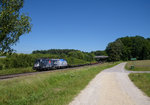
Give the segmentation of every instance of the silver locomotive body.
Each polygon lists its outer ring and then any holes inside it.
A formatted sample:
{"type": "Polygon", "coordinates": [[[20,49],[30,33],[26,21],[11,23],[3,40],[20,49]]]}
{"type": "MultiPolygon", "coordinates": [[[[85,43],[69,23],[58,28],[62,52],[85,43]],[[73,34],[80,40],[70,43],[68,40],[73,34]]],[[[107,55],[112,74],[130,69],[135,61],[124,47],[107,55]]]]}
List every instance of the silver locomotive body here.
{"type": "Polygon", "coordinates": [[[53,67],[58,68],[63,68],[68,66],[67,61],[63,59],[51,59],[53,67]]]}

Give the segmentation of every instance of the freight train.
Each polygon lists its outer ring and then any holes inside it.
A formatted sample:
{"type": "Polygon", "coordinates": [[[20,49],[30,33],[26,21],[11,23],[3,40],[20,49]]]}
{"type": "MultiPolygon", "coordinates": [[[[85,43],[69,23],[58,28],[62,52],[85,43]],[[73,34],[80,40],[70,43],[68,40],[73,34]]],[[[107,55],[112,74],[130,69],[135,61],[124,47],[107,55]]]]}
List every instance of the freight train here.
{"type": "Polygon", "coordinates": [[[51,59],[45,58],[42,58],[38,59],[35,61],[33,69],[38,71],[39,70],[48,70],[53,69],[66,68],[68,65],[66,60],[62,59],[51,59]]]}

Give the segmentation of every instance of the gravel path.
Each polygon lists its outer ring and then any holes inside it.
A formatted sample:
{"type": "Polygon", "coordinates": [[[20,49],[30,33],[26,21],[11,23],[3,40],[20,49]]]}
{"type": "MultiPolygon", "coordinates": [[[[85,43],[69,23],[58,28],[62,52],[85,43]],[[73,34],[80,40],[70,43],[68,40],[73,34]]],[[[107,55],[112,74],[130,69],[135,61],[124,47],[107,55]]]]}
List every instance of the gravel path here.
{"type": "Polygon", "coordinates": [[[107,69],[98,74],[89,84],[85,89],[81,91],[81,93],[68,105],[150,105],[150,98],[144,95],[144,93],[139,90],[130,80],[128,76],[129,72],[123,69],[126,63],[122,63],[110,69],[107,69]]]}

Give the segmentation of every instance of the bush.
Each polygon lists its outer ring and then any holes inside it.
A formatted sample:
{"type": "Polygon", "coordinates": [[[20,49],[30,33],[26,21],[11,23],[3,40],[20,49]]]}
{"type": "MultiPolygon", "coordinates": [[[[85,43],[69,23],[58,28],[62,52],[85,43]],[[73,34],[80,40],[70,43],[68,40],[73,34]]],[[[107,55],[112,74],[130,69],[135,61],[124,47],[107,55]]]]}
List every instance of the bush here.
{"type": "Polygon", "coordinates": [[[0,70],[4,69],[3,68],[3,65],[0,64],[0,70]]]}

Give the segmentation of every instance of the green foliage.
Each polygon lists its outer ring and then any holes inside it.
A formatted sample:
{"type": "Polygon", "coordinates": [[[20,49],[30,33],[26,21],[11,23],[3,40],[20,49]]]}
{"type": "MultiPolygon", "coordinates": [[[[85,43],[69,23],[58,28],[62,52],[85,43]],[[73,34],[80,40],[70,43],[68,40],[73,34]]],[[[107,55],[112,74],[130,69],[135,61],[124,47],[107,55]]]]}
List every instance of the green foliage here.
{"type": "Polygon", "coordinates": [[[96,51],[92,51],[91,53],[97,56],[105,56],[103,55],[107,56],[107,55],[106,51],[102,51],[98,50],[96,51]]]}
{"type": "Polygon", "coordinates": [[[70,57],[66,59],[69,65],[73,65],[86,64],[90,62],[86,61],[72,57],[70,57]]]}
{"type": "Polygon", "coordinates": [[[116,42],[110,43],[109,44],[106,49],[106,51],[109,57],[109,60],[114,61],[119,61],[120,60],[122,55],[123,43],[122,44],[121,40],[117,39],[119,40],[114,41],[116,42]]]}
{"type": "Polygon", "coordinates": [[[80,50],[68,49],[51,49],[49,50],[38,50],[31,52],[34,54],[54,54],[59,55],[63,54],[68,55],[69,52],[75,52],[80,50]]]}
{"type": "Polygon", "coordinates": [[[4,69],[3,68],[3,65],[0,64],[0,70],[4,69]]]}
{"type": "Polygon", "coordinates": [[[126,64],[125,68],[128,70],[139,71],[150,71],[150,60],[140,60],[136,61],[130,61],[126,64]],[[134,69],[131,69],[131,66],[134,66],[134,69]]]}
{"type": "Polygon", "coordinates": [[[126,60],[130,60],[132,58],[137,58],[139,60],[150,59],[150,43],[149,39],[150,38],[146,39],[145,38],[140,36],[130,37],[127,36],[127,37],[120,38],[113,42],[108,44],[107,48],[106,49],[107,54],[108,54],[110,62],[111,61],[126,60]]]}
{"type": "Polygon", "coordinates": [[[69,49],[51,49],[49,50],[38,50],[31,52],[34,54],[47,54],[54,55],[54,54],[58,56],[59,58],[63,58],[66,59],[71,57],[82,60],[89,61],[89,62],[94,61],[94,54],[92,53],[84,52],[79,50],[69,49]]]}
{"type": "Polygon", "coordinates": [[[91,53],[87,53],[85,54],[84,55],[84,60],[91,62],[96,60],[94,58],[95,55],[91,53]]]}
{"type": "Polygon", "coordinates": [[[84,54],[80,51],[72,51],[68,53],[69,58],[70,57],[74,57],[79,59],[83,59],[84,58],[84,54]]]}
{"type": "Polygon", "coordinates": [[[20,14],[20,9],[23,8],[24,0],[0,0],[0,54],[9,53],[10,53],[14,50],[11,49],[11,46],[15,44],[19,39],[20,36],[26,33],[29,33],[31,30],[31,25],[30,23],[31,19],[30,17],[25,15],[26,14],[20,14]]]}

